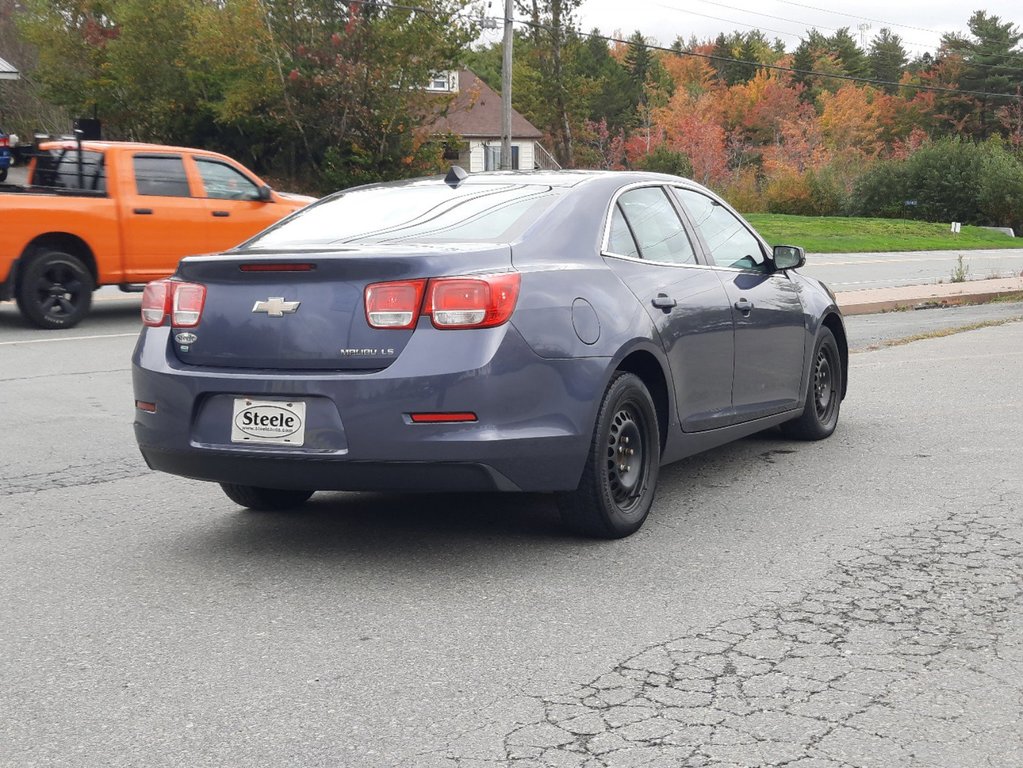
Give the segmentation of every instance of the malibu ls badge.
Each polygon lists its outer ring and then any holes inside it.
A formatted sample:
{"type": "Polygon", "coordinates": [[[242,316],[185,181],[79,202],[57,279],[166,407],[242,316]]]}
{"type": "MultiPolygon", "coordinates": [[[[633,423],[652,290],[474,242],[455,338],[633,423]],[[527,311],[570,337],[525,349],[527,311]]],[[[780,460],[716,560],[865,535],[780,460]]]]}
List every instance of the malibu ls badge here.
{"type": "Polygon", "coordinates": [[[252,310],[253,313],[265,312],[270,317],[282,317],[286,314],[290,314],[295,313],[300,305],[301,301],[287,301],[282,297],[270,297],[265,301],[256,301],[252,310]]]}

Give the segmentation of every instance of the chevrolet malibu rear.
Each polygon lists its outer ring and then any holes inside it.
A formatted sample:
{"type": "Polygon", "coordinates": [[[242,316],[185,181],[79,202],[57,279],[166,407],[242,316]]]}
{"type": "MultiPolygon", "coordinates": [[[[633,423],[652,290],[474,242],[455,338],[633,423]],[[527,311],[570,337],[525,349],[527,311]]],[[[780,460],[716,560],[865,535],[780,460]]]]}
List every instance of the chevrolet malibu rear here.
{"type": "Polygon", "coordinates": [[[583,535],[613,538],[639,529],[651,509],[660,465],[774,426],[799,439],[822,440],[834,432],[847,384],[848,349],[840,312],[826,287],[797,273],[806,256],[798,246],[770,246],[726,203],[692,181],[655,174],[595,172],[464,174],[453,169],[449,176],[350,189],[310,205],[226,254],[183,259],[174,277],[148,284],[141,304],[144,327],[134,354],[135,432],[144,457],[153,469],[215,482],[238,504],[259,510],[295,507],[320,490],[483,491],[555,492],[566,525],[583,535]]]}
{"type": "Polygon", "coordinates": [[[148,285],[143,300],[144,328],[134,355],[137,440],[148,463],[155,469],[221,483],[232,500],[254,508],[288,507],[303,501],[313,490],[554,491],[574,488],[582,469],[606,362],[598,358],[549,359],[530,347],[515,325],[522,291],[542,291],[543,272],[525,274],[514,267],[511,244],[554,208],[566,191],[526,180],[456,186],[433,180],[358,189],[326,199],[228,254],[184,259],[174,277],[148,285]]]}

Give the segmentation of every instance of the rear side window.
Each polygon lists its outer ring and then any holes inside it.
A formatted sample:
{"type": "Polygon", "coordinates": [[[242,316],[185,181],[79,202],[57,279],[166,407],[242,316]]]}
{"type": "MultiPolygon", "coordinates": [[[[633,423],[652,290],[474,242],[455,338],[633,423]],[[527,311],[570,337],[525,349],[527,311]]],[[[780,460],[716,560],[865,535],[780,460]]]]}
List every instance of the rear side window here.
{"type": "Polygon", "coordinates": [[[662,187],[644,187],[625,192],[619,199],[617,204],[626,220],[643,259],[672,264],[696,264],[695,252],[679,217],[662,187]]]}
{"type": "Polygon", "coordinates": [[[639,252],[632,234],[625,219],[620,207],[616,204],[613,210],[608,245],[608,251],[614,254],[634,258],[639,258],[639,252]]]}
{"type": "Polygon", "coordinates": [[[79,156],[78,149],[58,149],[45,151],[38,156],[33,181],[34,185],[54,188],[106,192],[106,178],[102,152],[82,151],[79,156]]]}
{"type": "Polygon", "coordinates": [[[149,155],[136,155],[133,159],[137,194],[147,196],[191,197],[183,161],[180,156],[168,155],[163,156],[149,155]]]}

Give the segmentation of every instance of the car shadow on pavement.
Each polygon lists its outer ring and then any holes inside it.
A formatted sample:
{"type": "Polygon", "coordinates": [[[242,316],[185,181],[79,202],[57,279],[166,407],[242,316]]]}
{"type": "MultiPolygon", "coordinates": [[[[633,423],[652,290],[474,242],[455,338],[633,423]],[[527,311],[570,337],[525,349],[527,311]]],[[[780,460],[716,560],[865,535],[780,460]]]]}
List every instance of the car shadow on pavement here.
{"type": "MultiPolygon", "coordinates": [[[[612,541],[580,538],[563,529],[553,494],[476,493],[456,494],[407,494],[319,492],[300,508],[277,512],[260,512],[241,509],[225,498],[208,506],[209,521],[192,529],[178,544],[193,558],[208,561],[226,556],[248,561],[268,557],[278,561],[332,561],[338,564],[367,563],[404,565],[410,558],[422,564],[476,552],[476,561],[489,561],[499,551],[518,557],[528,551],[530,560],[546,552],[599,552],[608,547],[631,548],[651,536],[664,536],[664,528],[676,528],[683,537],[687,524],[696,524],[715,507],[716,488],[734,481],[734,467],[746,465],[753,456],[771,460],[767,454],[792,454],[791,447],[777,432],[721,447],[662,468],[658,496],[650,521],[628,540],[612,541]]],[[[216,499],[220,491],[211,490],[210,499],[216,499]]]]}

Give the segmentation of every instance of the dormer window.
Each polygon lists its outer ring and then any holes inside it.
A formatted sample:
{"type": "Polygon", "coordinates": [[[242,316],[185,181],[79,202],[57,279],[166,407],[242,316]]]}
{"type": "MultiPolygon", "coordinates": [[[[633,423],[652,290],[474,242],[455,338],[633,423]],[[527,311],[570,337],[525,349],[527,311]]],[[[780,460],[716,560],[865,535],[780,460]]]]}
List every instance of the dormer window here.
{"type": "Polygon", "coordinates": [[[432,91],[441,91],[446,92],[454,90],[452,85],[455,73],[448,71],[445,71],[432,74],[427,85],[427,90],[432,91]]]}

